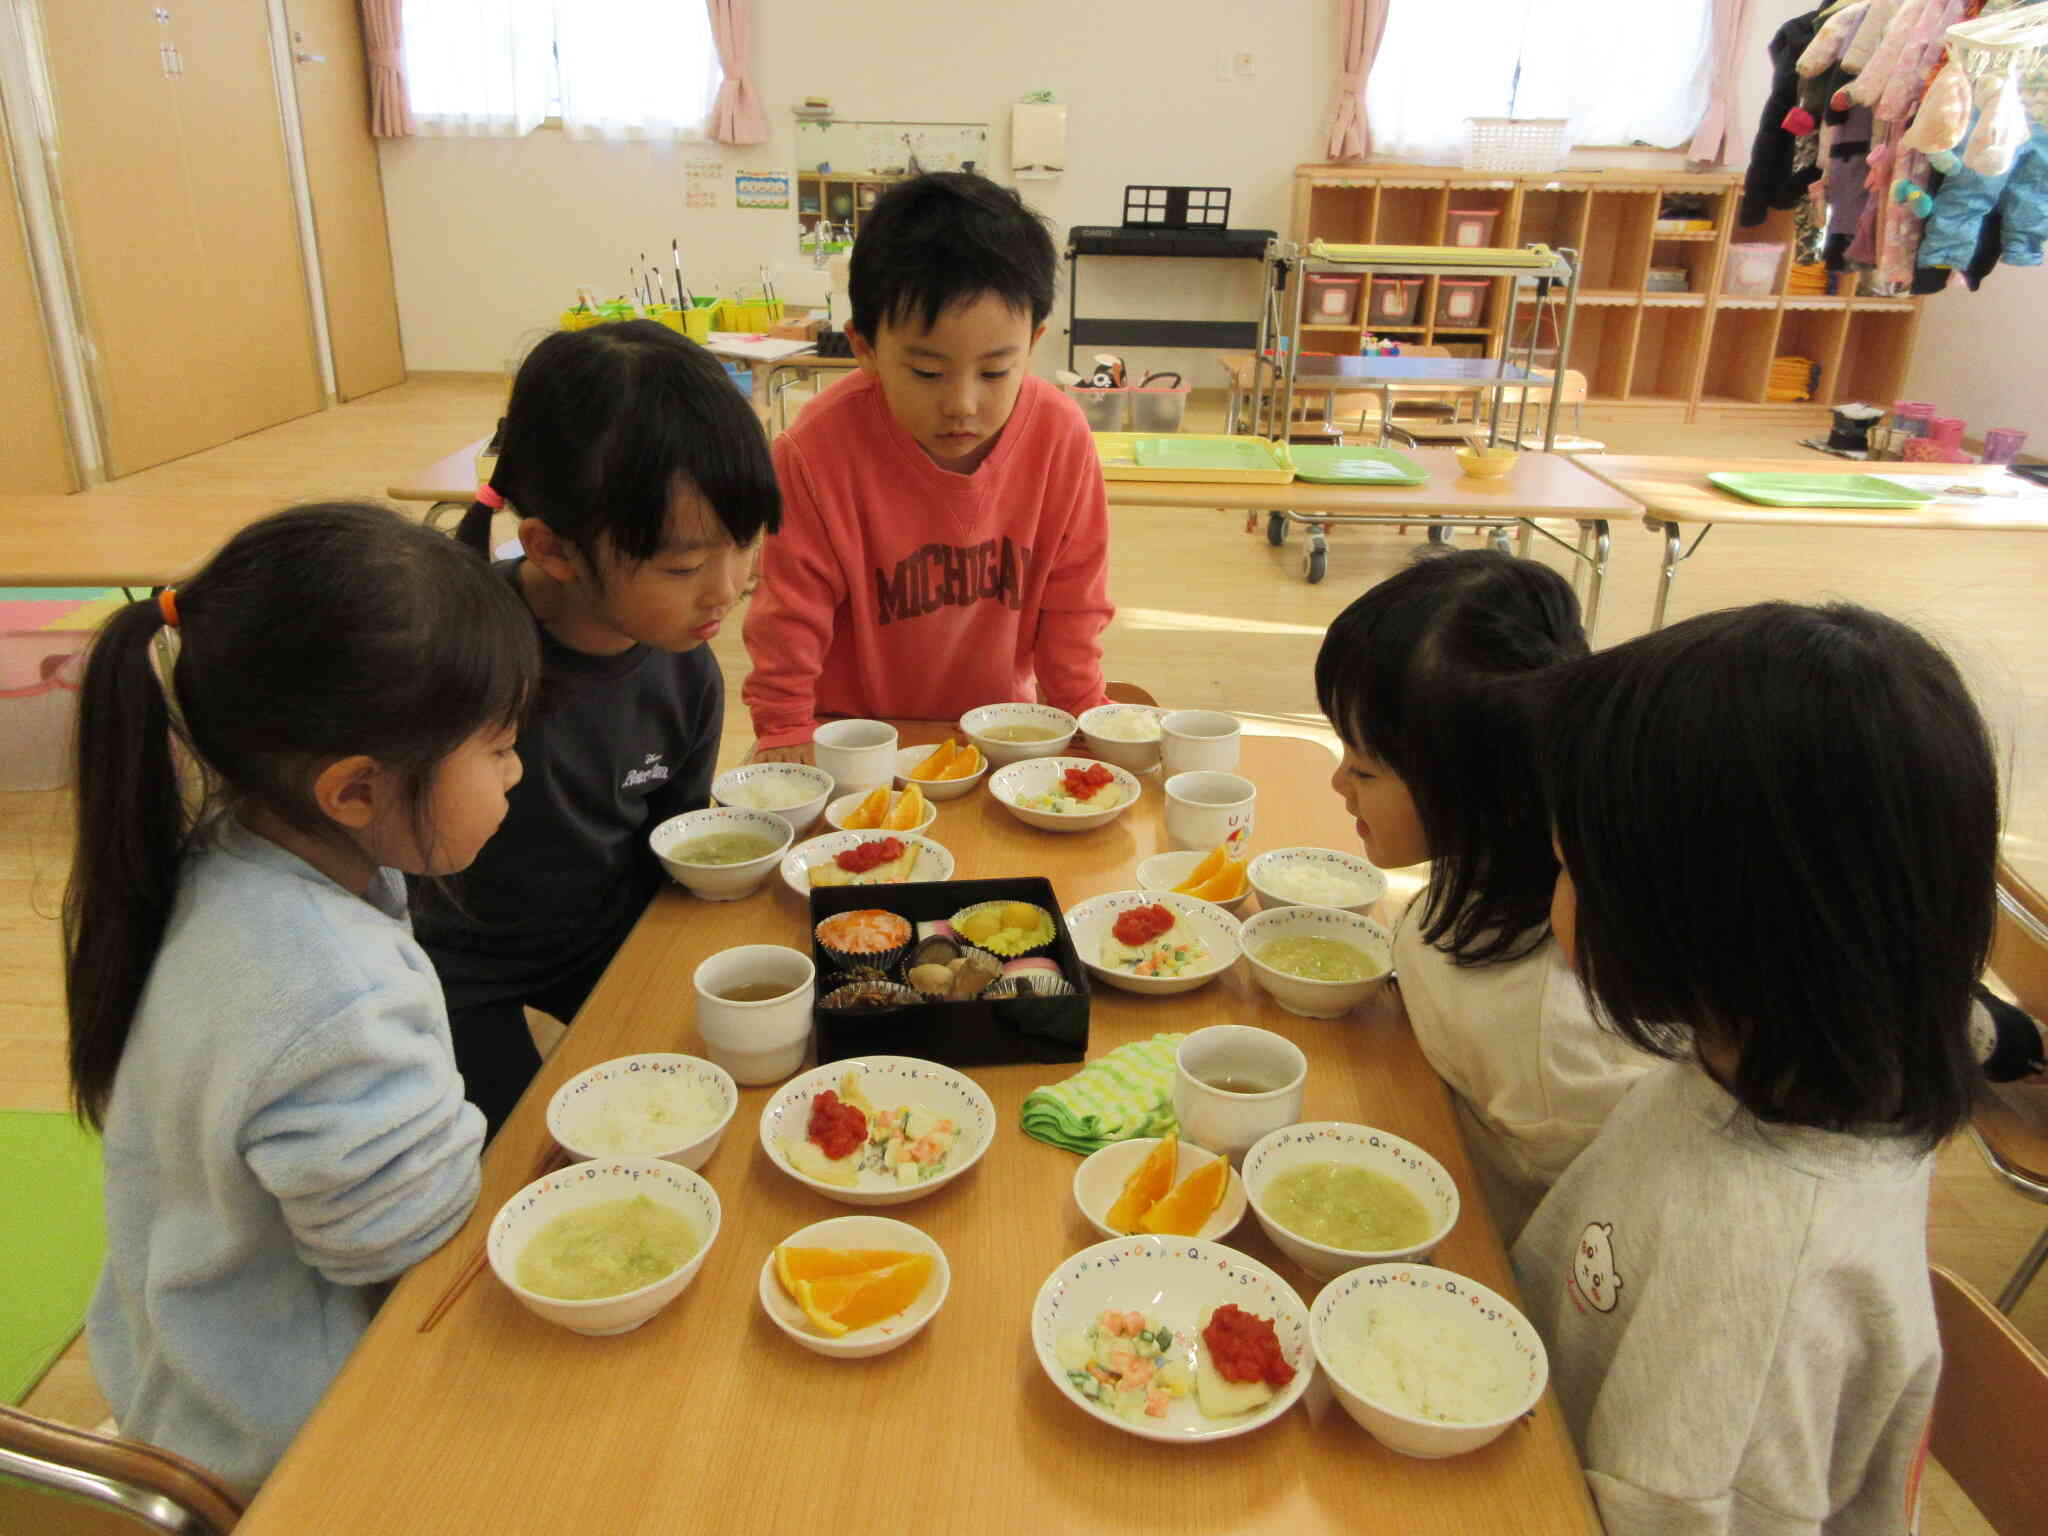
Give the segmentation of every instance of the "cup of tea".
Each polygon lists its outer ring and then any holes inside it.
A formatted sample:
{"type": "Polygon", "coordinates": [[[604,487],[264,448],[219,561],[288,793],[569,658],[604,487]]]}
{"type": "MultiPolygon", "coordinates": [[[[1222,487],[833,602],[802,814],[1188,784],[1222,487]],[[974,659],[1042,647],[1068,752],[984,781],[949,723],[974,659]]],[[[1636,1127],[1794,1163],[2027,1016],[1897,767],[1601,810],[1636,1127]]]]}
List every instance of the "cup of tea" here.
{"type": "Polygon", "coordinates": [[[879,720],[850,719],[830,721],[819,726],[813,734],[813,756],[816,764],[834,777],[837,795],[864,791],[893,782],[898,738],[896,727],[879,720]]]}
{"type": "Polygon", "coordinates": [[[1292,1041],[1274,1032],[1250,1026],[1218,1025],[1191,1032],[1176,1051],[1174,1106],[1184,1140],[1227,1154],[1236,1166],[1247,1150],[1267,1134],[1300,1121],[1308,1058],[1292,1041]]]}
{"type": "Polygon", "coordinates": [[[1248,842],[1253,825],[1257,787],[1250,780],[1234,774],[1215,771],[1177,773],[1165,781],[1165,823],[1170,846],[1174,850],[1211,849],[1228,841],[1233,856],[1239,855],[1248,842]]]}
{"type": "Polygon", "coordinates": [[[741,1084],[757,1085],[786,1079],[803,1064],[811,1043],[815,973],[811,958],[799,950],[777,945],[743,945],[721,951],[702,961],[694,974],[697,1025],[707,1056],[741,1084]]]}
{"type": "Polygon", "coordinates": [[[1207,710],[1176,710],[1161,716],[1161,760],[1166,776],[1195,771],[1230,771],[1239,766],[1241,743],[1241,722],[1231,714],[1207,710]]]}

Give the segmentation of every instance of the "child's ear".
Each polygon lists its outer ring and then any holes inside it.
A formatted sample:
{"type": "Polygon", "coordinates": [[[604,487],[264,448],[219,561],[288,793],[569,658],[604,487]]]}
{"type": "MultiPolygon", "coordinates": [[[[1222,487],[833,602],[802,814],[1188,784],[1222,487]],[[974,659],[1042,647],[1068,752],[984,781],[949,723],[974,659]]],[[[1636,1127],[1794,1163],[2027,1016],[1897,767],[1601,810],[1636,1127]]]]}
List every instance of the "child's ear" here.
{"type": "Polygon", "coordinates": [[[532,516],[520,519],[517,529],[518,538],[526,557],[545,574],[557,583],[572,584],[576,575],[572,559],[573,549],[543,521],[532,516]]]}
{"type": "Polygon", "coordinates": [[[851,353],[860,369],[871,374],[878,373],[878,359],[873,342],[849,322],[843,328],[851,353]]]}
{"type": "Polygon", "coordinates": [[[1033,331],[1030,345],[1026,352],[1034,350],[1046,333],[1048,326],[1042,322],[1033,331]]]}
{"type": "Polygon", "coordinates": [[[392,792],[391,778],[377,761],[365,755],[354,755],[333,760],[317,774],[312,787],[314,802],[324,817],[352,832],[363,830],[376,820],[392,792]]]}

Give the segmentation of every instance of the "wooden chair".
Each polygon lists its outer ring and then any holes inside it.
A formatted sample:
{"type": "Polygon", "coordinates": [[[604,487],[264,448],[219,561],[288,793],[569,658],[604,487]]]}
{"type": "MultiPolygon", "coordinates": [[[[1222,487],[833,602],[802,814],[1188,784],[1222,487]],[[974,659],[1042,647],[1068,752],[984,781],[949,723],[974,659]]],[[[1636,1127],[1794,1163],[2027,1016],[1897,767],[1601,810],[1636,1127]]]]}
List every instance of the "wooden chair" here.
{"type": "MultiPolygon", "coordinates": [[[[1998,867],[1998,923],[1989,967],[2013,993],[2018,1004],[2037,1019],[2048,1018],[2048,900],[2002,859],[1998,867]]],[[[2034,1201],[2048,1203],[2048,1114],[2033,1112],[2016,1097],[1989,1094],[1971,1116],[1970,1134],[1990,1169],[2009,1186],[2034,1201]]],[[[1997,1305],[2009,1313],[2048,1257],[2048,1227],[2042,1233],[2000,1293],[1997,1305]]]]}
{"type": "Polygon", "coordinates": [[[0,1532],[38,1532],[45,1536],[129,1536],[133,1533],[166,1533],[170,1536],[223,1536],[235,1527],[243,1510],[240,1499],[206,1471],[176,1455],[146,1443],[88,1432],[0,1405],[0,1532]]]}
{"type": "Polygon", "coordinates": [[[1138,685],[1119,682],[1110,682],[1105,685],[1105,692],[1110,702],[1136,704],[1157,708],[1157,701],[1149,691],[1138,685]]]}
{"type": "Polygon", "coordinates": [[[1936,1264],[1930,1271],[1944,1360],[1931,1430],[1930,1451],[1997,1532],[2040,1531],[2043,1512],[2048,1510],[2048,1359],[1978,1292],[1952,1272],[1936,1264]]]}

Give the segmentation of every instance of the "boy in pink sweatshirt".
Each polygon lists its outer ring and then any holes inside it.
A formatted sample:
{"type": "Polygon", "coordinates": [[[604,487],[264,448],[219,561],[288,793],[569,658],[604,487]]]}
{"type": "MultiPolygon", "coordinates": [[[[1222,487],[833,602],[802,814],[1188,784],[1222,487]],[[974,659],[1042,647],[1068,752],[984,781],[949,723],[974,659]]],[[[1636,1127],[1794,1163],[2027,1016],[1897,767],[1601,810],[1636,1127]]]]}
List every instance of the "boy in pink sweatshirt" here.
{"type": "Polygon", "coordinates": [[[757,759],[808,759],[813,728],[822,716],[951,719],[980,704],[1040,698],[1076,714],[1105,700],[1098,637],[1114,612],[1107,593],[1108,527],[1105,489],[1087,423],[1075,403],[1027,370],[1053,301],[1056,254],[1043,222],[1013,192],[973,174],[928,174],[893,188],[864,219],[849,270],[853,313],[846,330],[860,367],[819,396],[773,447],[785,508],[780,532],[765,542],[758,591],[743,629],[753,668],[742,689],[755,726],[757,759]]]}

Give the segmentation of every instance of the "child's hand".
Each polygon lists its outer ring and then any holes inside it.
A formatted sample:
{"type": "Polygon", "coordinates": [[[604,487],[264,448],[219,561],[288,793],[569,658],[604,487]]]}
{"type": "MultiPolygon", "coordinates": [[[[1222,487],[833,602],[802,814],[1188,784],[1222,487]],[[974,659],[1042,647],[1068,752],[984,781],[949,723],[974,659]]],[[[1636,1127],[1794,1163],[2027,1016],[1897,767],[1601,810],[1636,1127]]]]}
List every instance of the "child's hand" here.
{"type": "Polygon", "coordinates": [[[757,745],[750,751],[748,762],[794,762],[808,764],[812,762],[812,745],[806,742],[765,749],[757,745]]]}

